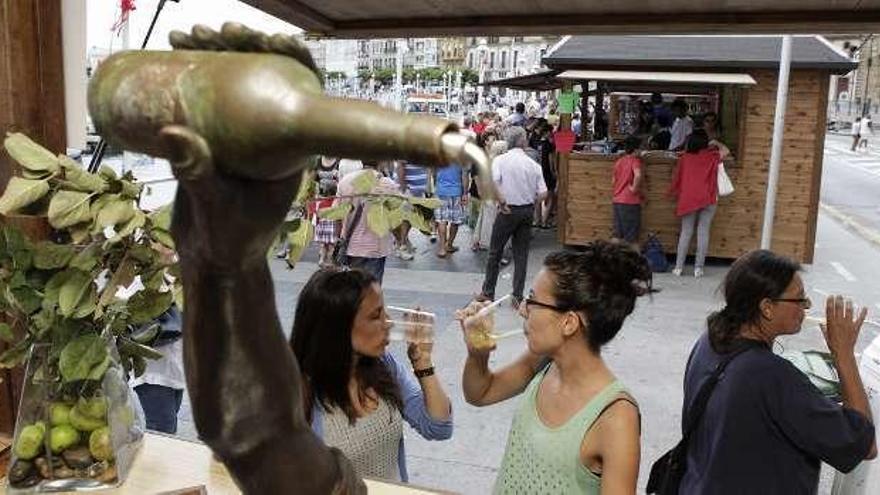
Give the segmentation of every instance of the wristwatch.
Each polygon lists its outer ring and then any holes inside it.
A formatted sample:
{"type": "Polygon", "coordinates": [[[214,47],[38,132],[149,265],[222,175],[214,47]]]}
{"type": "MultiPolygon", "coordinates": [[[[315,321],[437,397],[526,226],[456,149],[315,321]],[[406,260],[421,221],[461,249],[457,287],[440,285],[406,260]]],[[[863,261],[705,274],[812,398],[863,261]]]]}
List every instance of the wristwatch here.
{"type": "Polygon", "coordinates": [[[414,370],[414,373],[416,377],[420,379],[434,375],[435,371],[434,367],[433,366],[428,368],[420,370],[414,370]]]}

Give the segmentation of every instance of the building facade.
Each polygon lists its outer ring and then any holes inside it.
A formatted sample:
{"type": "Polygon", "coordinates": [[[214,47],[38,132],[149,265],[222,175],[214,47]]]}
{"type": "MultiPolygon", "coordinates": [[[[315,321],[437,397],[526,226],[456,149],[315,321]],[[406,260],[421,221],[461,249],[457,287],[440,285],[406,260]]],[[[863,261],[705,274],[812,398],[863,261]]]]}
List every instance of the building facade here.
{"type": "Polygon", "coordinates": [[[356,41],[356,57],[357,69],[370,71],[384,69],[395,69],[398,50],[402,52],[402,62],[403,68],[421,69],[440,66],[440,41],[436,38],[410,38],[408,39],[380,39],[360,40],[356,41]]]}
{"type": "Polygon", "coordinates": [[[513,77],[536,72],[540,70],[542,66],[541,60],[555,43],[559,41],[559,37],[528,36],[524,37],[466,37],[465,46],[466,54],[465,65],[469,68],[482,73],[484,81],[513,77]]]}
{"type": "Polygon", "coordinates": [[[444,68],[457,68],[465,65],[466,53],[466,44],[467,38],[460,37],[441,38],[439,42],[440,50],[440,65],[444,68]]]}

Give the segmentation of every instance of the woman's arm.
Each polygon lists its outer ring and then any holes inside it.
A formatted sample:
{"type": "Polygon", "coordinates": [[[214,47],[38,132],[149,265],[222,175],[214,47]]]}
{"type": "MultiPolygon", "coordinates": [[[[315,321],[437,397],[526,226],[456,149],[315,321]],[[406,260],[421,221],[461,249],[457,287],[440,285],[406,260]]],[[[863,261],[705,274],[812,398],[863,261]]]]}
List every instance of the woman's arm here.
{"type": "Polygon", "coordinates": [[[708,143],[712,146],[714,146],[719,150],[720,159],[723,160],[728,156],[729,156],[731,152],[729,148],[724,144],[717,140],[712,140],[708,143]]]}
{"type": "Polygon", "coordinates": [[[600,452],[602,459],[602,482],[601,491],[602,495],[630,495],[636,492],[640,459],[640,419],[637,407],[627,400],[619,400],[607,408],[595,425],[599,434],[600,452]]]}
{"type": "Polygon", "coordinates": [[[414,375],[413,370],[389,353],[385,355],[382,359],[393,375],[395,380],[399,387],[403,404],[402,414],[407,423],[423,437],[429,440],[443,440],[451,437],[453,429],[451,405],[436,376],[428,377],[418,380],[414,375]]]}
{"type": "Polygon", "coordinates": [[[488,362],[490,352],[478,352],[470,352],[465,363],[462,380],[463,393],[467,402],[472,405],[479,406],[485,406],[506,400],[519,394],[525,389],[546,359],[527,351],[512,363],[494,372],[489,369],[488,362]]]}
{"type": "MultiPolygon", "coordinates": [[[[417,380],[422,392],[423,398],[428,415],[435,420],[447,420],[451,415],[451,404],[436,374],[432,373],[417,380]]],[[[433,343],[425,344],[410,344],[408,351],[413,373],[434,369],[431,353],[433,343]]]]}

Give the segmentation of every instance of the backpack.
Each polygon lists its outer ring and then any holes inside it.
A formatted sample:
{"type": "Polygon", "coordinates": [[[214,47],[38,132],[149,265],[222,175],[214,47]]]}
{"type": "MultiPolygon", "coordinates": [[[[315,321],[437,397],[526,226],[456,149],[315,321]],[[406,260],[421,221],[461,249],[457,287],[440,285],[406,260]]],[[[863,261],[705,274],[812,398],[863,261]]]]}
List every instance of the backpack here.
{"type": "Polygon", "coordinates": [[[667,259],[662,245],[657,237],[655,233],[649,233],[643,248],[643,255],[647,260],[652,272],[659,273],[667,272],[669,269],[669,263],[667,259]]]}

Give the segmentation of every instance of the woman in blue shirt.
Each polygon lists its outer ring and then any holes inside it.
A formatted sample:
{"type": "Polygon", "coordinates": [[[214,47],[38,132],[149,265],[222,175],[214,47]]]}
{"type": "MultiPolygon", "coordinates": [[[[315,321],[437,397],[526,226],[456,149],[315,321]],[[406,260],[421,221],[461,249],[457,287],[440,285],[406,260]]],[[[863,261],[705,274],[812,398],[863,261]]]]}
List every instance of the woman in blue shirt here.
{"type": "Polygon", "coordinates": [[[329,446],[340,449],[352,463],[358,475],[407,482],[402,423],[406,422],[427,440],[450,439],[452,432],[451,404],[434,372],[431,356],[432,343],[409,344],[408,353],[412,370],[386,351],[389,341],[389,326],[381,288],[373,276],[360,270],[343,271],[335,268],[317,271],[301,291],[297,305],[291,341],[303,378],[306,411],[314,432],[329,446]]]}

